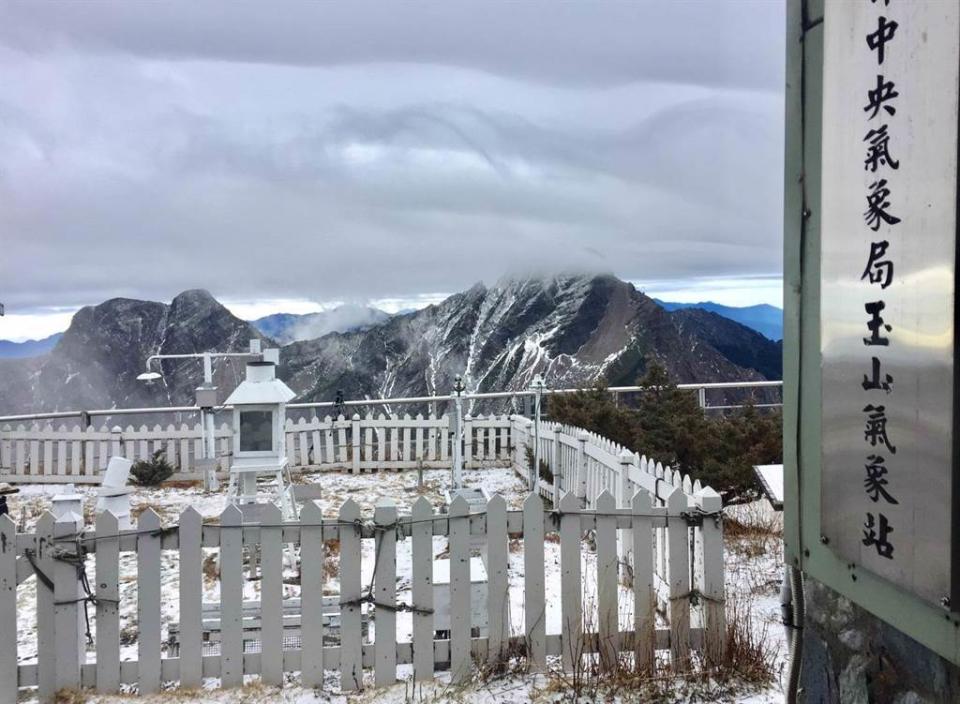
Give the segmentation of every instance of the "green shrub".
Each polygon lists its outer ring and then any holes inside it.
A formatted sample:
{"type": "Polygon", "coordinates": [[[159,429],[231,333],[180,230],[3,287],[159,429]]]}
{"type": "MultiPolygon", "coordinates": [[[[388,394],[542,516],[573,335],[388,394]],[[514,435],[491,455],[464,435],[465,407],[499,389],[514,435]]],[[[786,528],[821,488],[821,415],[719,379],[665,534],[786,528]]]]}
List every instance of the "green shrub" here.
{"type": "Polygon", "coordinates": [[[651,363],[646,375],[636,383],[650,389],[638,395],[635,406],[618,405],[602,385],[572,394],[551,397],[551,420],[580,427],[602,435],[625,447],[690,475],[717,490],[726,503],[754,498],[759,491],[753,469],[756,464],[776,464],[782,462],[782,414],[778,411],[759,411],[749,404],[738,412],[705,414],[698,404],[696,394],[676,387],[662,367],[651,363]]]}
{"type": "Polygon", "coordinates": [[[131,468],[131,476],[133,483],[139,486],[157,486],[172,476],[175,468],[166,460],[164,449],[157,449],[149,460],[140,460],[134,463],[131,468]]]}

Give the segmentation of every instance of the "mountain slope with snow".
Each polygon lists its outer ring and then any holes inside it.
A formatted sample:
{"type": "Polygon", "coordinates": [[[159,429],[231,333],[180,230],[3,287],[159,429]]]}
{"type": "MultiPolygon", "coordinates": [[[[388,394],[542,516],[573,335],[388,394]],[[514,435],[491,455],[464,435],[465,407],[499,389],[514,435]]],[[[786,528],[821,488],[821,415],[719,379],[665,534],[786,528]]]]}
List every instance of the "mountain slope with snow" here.
{"type": "MultiPolygon", "coordinates": [[[[542,373],[550,387],[587,386],[602,378],[613,384],[633,384],[653,359],[664,366],[677,381],[711,381],[762,380],[767,373],[779,377],[779,365],[751,366],[749,354],[741,354],[742,366],[718,349],[715,331],[702,335],[696,324],[685,324],[627,283],[610,276],[564,275],[544,278],[504,279],[489,289],[481,284],[427,309],[396,317],[367,331],[332,335],[284,347],[279,374],[300,394],[301,400],[331,399],[339,389],[349,397],[415,396],[449,392],[455,376],[462,373],[470,391],[516,390],[526,388],[535,374],[542,373]]],[[[777,353],[775,344],[732,322],[728,347],[742,347],[765,359],[777,353]]]]}
{"type": "MultiPolygon", "coordinates": [[[[567,275],[504,279],[489,287],[480,283],[435,305],[348,332],[333,332],[314,339],[290,343],[281,348],[279,376],[297,392],[299,401],[330,401],[340,389],[348,399],[449,394],[456,374],[462,374],[470,391],[523,390],[536,373],[543,374],[550,387],[580,387],[602,379],[613,385],[634,384],[653,360],[664,366],[677,382],[739,381],[781,377],[780,345],[737,323],[700,310],[669,312],[633,287],[611,275],[567,275]]],[[[55,348],[45,356],[26,359],[0,359],[0,412],[11,413],[65,409],[192,405],[202,366],[195,359],[163,362],[163,381],[145,384],[136,380],[149,354],[245,350],[251,337],[277,344],[249,323],[235,317],[206,291],[186,291],[168,304],[117,298],[79,311],[55,348]]],[[[244,376],[241,360],[216,360],[214,377],[223,399],[244,376]]]]}

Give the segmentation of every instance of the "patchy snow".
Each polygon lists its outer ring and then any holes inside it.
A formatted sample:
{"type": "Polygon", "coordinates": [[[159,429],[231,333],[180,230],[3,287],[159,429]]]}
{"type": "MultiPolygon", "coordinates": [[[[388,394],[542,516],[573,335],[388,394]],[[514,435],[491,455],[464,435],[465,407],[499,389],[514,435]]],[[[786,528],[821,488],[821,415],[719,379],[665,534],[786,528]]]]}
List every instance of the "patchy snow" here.
{"type": "MultiPolygon", "coordinates": [[[[372,689],[372,671],[365,672],[371,690],[347,697],[301,689],[298,675],[288,675],[288,685],[281,690],[260,686],[256,677],[248,677],[248,686],[241,690],[220,691],[215,680],[207,681],[205,690],[144,698],[144,702],[176,701],[229,702],[405,702],[570,701],[559,676],[514,674],[464,687],[450,685],[447,673],[439,673],[437,681],[424,688],[406,681],[390,688],[372,689]]],[[[756,638],[764,639],[773,653],[778,680],[759,690],[740,689],[711,691],[710,700],[761,703],[781,702],[786,650],[779,612],[782,543],[777,533],[761,533],[757,536],[728,537],[726,555],[727,605],[751,616],[751,628],[756,638]]],[[[343,502],[352,498],[368,516],[381,499],[394,500],[405,513],[420,494],[437,506],[441,505],[450,475],[446,470],[425,470],[419,488],[415,471],[368,474],[317,473],[300,476],[301,483],[321,485],[319,503],[325,516],[334,516],[343,502]]],[[[190,505],[208,520],[215,520],[226,504],[223,492],[209,493],[194,485],[160,489],[139,489],[131,496],[134,513],[152,507],[167,525],[175,523],[180,512],[190,505]]],[[[136,555],[122,553],[120,571],[121,660],[136,660],[136,555]]],[[[520,509],[526,494],[525,486],[512,469],[503,468],[464,472],[465,484],[503,495],[510,509],[520,509]]],[[[36,580],[29,580],[18,589],[18,646],[21,663],[36,661],[36,580]]],[[[560,549],[555,536],[548,533],[545,546],[546,632],[559,633],[561,629],[560,598],[560,549]]],[[[524,630],[524,558],[521,540],[511,540],[509,555],[510,630],[517,636],[524,630]]],[[[170,627],[179,621],[177,552],[162,552],[162,590],[167,597],[160,608],[165,654],[170,627]]],[[[61,487],[34,485],[24,486],[13,509],[30,531],[61,487]]],[[[589,618],[596,610],[596,553],[587,539],[581,549],[585,615],[589,618]]],[[[409,604],[412,573],[410,540],[397,542],[397,600],[409,604]]],[[[777,519],[759,504],[730,509],[738,524],[768,526],[777,519]]],[[[361,580],[365,590],[372,581],[375,558],[374,540],[362,540],[361,580]]],[[[205,603],[219,601],[219,581],[212,561],[203,581],[205,603]]],[[[628,629],[632,620],[632,594],[621,584],[620,628],[628,629]]],[[[397,634],[400,641],[411,640],[412,615],[397,613],[397,634]]],[[[77,491],[86,495],[87,522],[91,524],[95,487],[78,487],[77,491]]],[[[245,581],[244,600],[259,600],[260,581],[245,581]]],[[[671,701],[703,701],[703,689],[672,695],[671,701]]],[[[326,692],[339,692],[339,673],[329,671],[326,692]]],[[[433,545],[434,556],[441,556],[447,549],[446,537],[436,536],[433,545]]],[[[284,597],[299,597],[298,584],[284,584],[284,597]]],[[[325,582],[325,594],[335,594],[340,589],[337,578],[325,582]]],[[[337,574],[338,553],[329,552],[330,574],[337,574]]],[[[111,704],[128,700],[122,697],[98,697],[92,700],[111,704]]],[[[95,573],[95,556],[90,556],[86,566],[89,576],[95,573]]],[[[399,667],[400,677],[410,680],[410,667],[399,667]]],[[[636,701],[623,693],[606,701],[636,701]]],[[[94,633],[96,625],[92,607],[90,613],[94,633]]],[[[204,552],[212,560],[213,549],[204,552]]]]}

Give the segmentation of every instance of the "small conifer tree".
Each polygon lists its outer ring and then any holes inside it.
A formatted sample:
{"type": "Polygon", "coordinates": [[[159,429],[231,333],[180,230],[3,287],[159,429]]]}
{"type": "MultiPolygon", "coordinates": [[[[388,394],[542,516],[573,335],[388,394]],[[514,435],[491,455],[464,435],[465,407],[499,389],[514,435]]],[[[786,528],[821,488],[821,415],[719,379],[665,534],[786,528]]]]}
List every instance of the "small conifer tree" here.
{"type": "Polygon", "coordinates": [[[134,463],[131,468],[132,482],[139,486],[156,486],[173,476],[174,468],[166,459],[164,449],[157,449],[149,460],[140,460],[134,463]]]}

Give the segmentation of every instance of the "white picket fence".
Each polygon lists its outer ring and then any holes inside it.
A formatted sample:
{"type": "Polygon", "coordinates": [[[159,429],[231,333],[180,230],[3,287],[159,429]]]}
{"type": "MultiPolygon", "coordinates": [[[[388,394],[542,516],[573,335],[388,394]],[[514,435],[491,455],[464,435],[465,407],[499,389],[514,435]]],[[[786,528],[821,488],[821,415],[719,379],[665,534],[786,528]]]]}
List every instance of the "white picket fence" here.
{"type": "MultiPolygon", "coordinates": [[[[147,459],[157,450],[163,450],[166,458],[175,468],[175,480],[194,480],[203,478],[196,461],[202,456],[201,425],[169,425],[85,428],[34,424],[29,426],[21,425],[0,427],[0,481],[27,483],[98,483],[110,456],[122,456],[132,460],[147,459]]],[[[293,469],[367,471],[449,467],[452,454],[452,421],[449,416],[369,415],[362,418],[356,414],[352,419],[312,418],[286,422],[286,451],[293,469]]],[[[512,422],[509,416],[471,417],[464,418],[464,467],[473,468],[508,464],[512,458],[512,422]]],[[[221,472],[228,471],[232,449],[232,429],[223,423],[215,430],[218,466],[221,472]]]]}
{"type": "Polygon", "coordinates": [[[659,500],[642,488],[623,507],[604,489],[587,509],[573,493],[565,493],[556,509],[547,511],[541,498],[531,492],[521,510],[509,510],[499,495],[474,514],[461,496],[440,514],[422,496],[408,512],[381,504],[370,521],[353,501],[345,502],[336,517],[324,517],[317,503],[307,502],[298,522],[284,523],[277,507],[267,506],[259,523],[244,523],[240,510],[229,506],[215,523],[205,523],[195,509],[186,509],[175,526],[165,526],[151,509],[141,514],[135,529],[120,531],[112,514],[101,514],[93,530],[79,530],[72,516],[57,522],[47,513],[32,533],[18,534],[11,519],[0,516],[0,633],[18,633],[18,586],[36,574],[37,656],[34,662],[19,662],[17,638],[7,637],[0,652],[0,704],[14,704],[19,689],[38,687],[40,699],[48,702],[58,690],[88,687],[107,693],[135,683],[140,693],[156,692],[168,681],[185,688],[200,686],[202,678],[218,678],[223,687],[240,685],[245,675],[257,674],[265,684],[282,684],[284,672],[300,672],[304,687],[326,687],[325,671],[339,672],[342,692],[363,688],[363,669],[372,667],[376,686],[395,683],[398,665],[412,664],[416,681],[430,680],[438,669],[449,669],[454,683],[469,679],[477,667],[525,656],[533,671],[544,671],[551,656],[568,672],[592,656],[607,670],[624,661],[654,668],[657,650],[668,651],[672,664],[682,667],[695,650],[716,661],[723,649],[722,576],[696,570],[691,584],[691,543],[706,550],[720,544],[719,521],[691,521],[688,498],[680,487],[669,487],[659,500]],[[202,636],[204,549],[215,551],[219,560],[220,652],[207,655],[202,636]],[[300,643],[290,644],[284,638],[284,544],[297,545],[300,564],[300,643]],[[434,624],[433,536],[446,536],[449,555],[449,630],[438,637],[434,624]],[[487,582],[485,637],[471,634],[471,543],[484,539],[487,582]],[[136,579],[136,659],[121,659],[121,581],[136,579]],[[550,533],[559,540],[559,631],[548,631],[545,544],[550,533]],[[324,587],[331,579],[324,546],[339,540],[339,633],[329,634],[323,611],[324,587]],[[259,603],[244,602],[245,550],[259,550],[259,603]],[[522,601],[510,598],[510,541],[523,540],[522,601]],[[411,540],[410,590],[406,602],[397,597],[397,547],[411,540]],[[175,656],[167,652],[161,610],[178,600],[179,648],[175,656]],[[630,537],[633,580],[628,592],[620,586],[618,535],[630,537]],[[373,580],[361,583],[361,540],[375,541],[373,580]],[[84,641],[84,601],[93,604],[94,644],[89,652],[84,641]],[[245,636],[245,614],[251,606],[259,612],[260,630],[254,641],[245,636]],[[397,612],[413,613],[409,639],[397,639],[397,612]],[[523,631],[511,632],[508,606],[523,603],[523,631]],[[594,531],[595,559],[585,560],[584,532],[594,531]],[[375,623],[374,636],[364,643],[362,620],[375,623]],[[160,590],[169,571],[176,573],[176,589],[160,590]],[[691,542],[691,529],[701,534],[696,544],[691,542]],[[720,578],[719,595],[710,578],[720,578]],[[77,579],[85,569],[91,579],[77,579]]]}
{"type": "Polygon", "coordinates": [[[685,521],[689,551],[681,551],[679,544],[670,544],[680,533],[659,527],[653,529],[651,544],[637,543],[630,531],[619,531],[617,549],[622,569],[629,574],[635,567],[637,558],[643,563],[648,549],[652,552],[655,579],[672,586],[670,599],[659,604],[668,614],[671,624],[689,618],[688,602],[674,600],[677,593],[689,595],[695,602],[701,600],[708,633],[719,637],[725,628],[724,593],[724,552],[722,534],[722,499],[714,490],[669,467],[632,452],[608,439],[582,429],[557,423],[541,423],[538,438],[540,459],[553,477],[548,481],[531,472],[530,456],[534,440],[534,422],[520,416],[512,418],[516,454],[513,469],[527,478],[532,489],[559,507],[570,496],[576,497],[581,506],[598,510],[601,497],[609,494],[616,506],[629,507],[637,495],[647,496],[654,507],[672,510],[685,521]],[[672,561],[686,558],[689,573],[685,577],[672,561]]]}
{"type": "MultiPolygon", "coordinates": [[[[429,679],[437,668],[450,668],[456,681],[471,676],[473,666],[519,654],[540,671],[552,655],[568,670],[590,653],[607,667],[623,656],[641,664],[654,663],[656,650],[668,651],[673,662],[683,665],[694,649],[713,662],[721,657],[725,638],[723,542],[720,498],[713,490],[595,434],[545,421],[535,439],[532,421],[520,416],[464,419],[463,452],[466,467],[511,466],[532,488],[522,511],[508,511],[502,498],[495,495],[484,510],[473,514],[461,499],[440,515],[423,499],[408,512],[381,506],[370,521],[352,501],[342,507],[338,518],[322,518],[317,504],[305,503],[299,522],[284,524],[272,505],[260,522],[242,524],[240,513],[228,507],[217,524],[206,524],[189,508],[176,525],[164,527],[150,509],[141,515],[136,530],[118,532],[114,517],[101,515],[94,530],[78,531],[77,524],[44,516],[33,533],[17,534],[12,521],[0,517],[0,633],[16,633],[23,620],[18,618],[18,590],[36,574],[37,656],[31,661],[20,656],[11,638],[0,651],[0,704],[14,701],[18,688],[38,687],[44,700],[63,687],[89,686],[105,692],[135,683],[141,692],[156,691],[164,681],[192,688],[204,677],[220,678],[223,687],[241,683],[244,674],[259,674],[265,683],[280,683],[284,672],[299,671],[306,686],[323,685],[325,671],[338,671],[344,691],[361,687],[363,668],[373,668],[376,685],[394,682],[397,664],[412,664],[417,679],[429,679]],[[203,642],[202,564],[205,549],[219,555],[220,653],[208,653],[203,642]],[[450,557],[449,632],[436,633],[432,609],[432,536],[447,536],[450,557]],[[285,616],[292,604],[283,594],[283,546],[296,544],[300,558],[299,643],[284,639],[285,616]],[[487,635],[471,634],[470,549],[485,540],[487,635]],[[503,608],[509,603],[509,539],[523,539],[523,581],[523,630],[511,633],[503,608]],[[338,641],[326,632],[324,543],[340,540],[338,641]],[[545,540],[559,540],[559,604],[562,627],[548,632],[546,624],[545,540]],[[121,582],[136,579],[136,658],[120,657],[121,582]],[[405,603],[396,599],[397,543],[411,540],[411,591],[405,603]],[[244,553],[254,547],[260,554],[260,601],[244,601],[244,553]],[[164,645],[169,630],[160,617],[161,602],[179,598],[179,647],[175,653],[164,645]],[[361,539],[377,541],[373,582],[361,585],[361,539]],[[83,602],[95,603],[93,651],[84,647],[83,602]],[[397,639],[397,612],[412,611],[410,638],[397,639]],[[161,593],[162,572],[177,570],[177,594],[161,593]],[[543,479],[530,471],[535,440],[548,473],[543,479]],[[244,639],[253,612],[262,628],[255,644],[244,639]],[[595,559],[585,559],[584,532],[594,531],[595,559]],[[89,594],[77,572],[94,558],[89,594]],[[365,642],[363,624],[374,623],[374,636],[365,642]],[[629,593],[617,586],[625,575],[629,593]],[[136,574],[121,571],[133,561],[136,574]],[[546,512],[541,496],[553,502],[546,512]]],[[[287,452],[296,467],[360,472],[450,466],[453,439],[449,418],[371,417],[287,423],[287,452]]],[[[4,476],[26,481],[95,481],[110,454],[143,457],[162,446],[182,477],[193,476],[192,461],[199,449],[199,428],[121,430],[5,429],[0,437],[4,476]]],[[[224,450],[231,431],[221,426],[217,439],[224,450]]]]}

